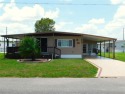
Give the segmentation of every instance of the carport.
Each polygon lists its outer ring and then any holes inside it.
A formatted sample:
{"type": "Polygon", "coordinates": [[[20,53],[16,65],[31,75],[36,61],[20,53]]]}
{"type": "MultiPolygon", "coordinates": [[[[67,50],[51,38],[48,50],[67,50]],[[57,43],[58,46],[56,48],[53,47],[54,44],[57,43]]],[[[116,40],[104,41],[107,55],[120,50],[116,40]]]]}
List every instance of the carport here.
{"type": "Polygon", "coordinates": [[[105,58],[106,48],[106,43],[108,43],[108,49],[109,47],[108,52],[108,57],[110,58],[111,55],[109,54],[113,53],[113,56],[111,57],[115,58],[115,43],[117,39],[115,38],[106,37],[93,35],[83,34],[82,37],[83,35],[83,40],[88,40],[97,42],[98,45],[99,55],[102,56],[102,49],[104,53],[103,57],[104,56],[105,58]],[[112,44],[112,51],[111,49],[110,45],[111,47],[111,42],[112,44]],[[102,45],[103,45],[103,46],[102,47],[102,45]]]}

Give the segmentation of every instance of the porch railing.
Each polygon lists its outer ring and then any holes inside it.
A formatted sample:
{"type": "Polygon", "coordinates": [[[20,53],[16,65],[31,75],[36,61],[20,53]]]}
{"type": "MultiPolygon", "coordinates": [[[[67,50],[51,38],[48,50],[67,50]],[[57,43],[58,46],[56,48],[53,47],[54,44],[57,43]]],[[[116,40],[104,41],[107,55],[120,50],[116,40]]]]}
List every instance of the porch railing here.
{"type": "MultiPolygon", "coordinates": [[[[53,54],[54,58],[59,57],[60,59],[61,55],[61,50],[59,48],[55,47],[47,47],[47,52],[45,53],[53,54]]],[[[18,54],[19,52],[19,47],[7,47],[7,54],[18,54]]]]}
{"type": "Polygon", "coordinates": [[[6,51],[8,52],[6,53],[18,53],[19,51],[19,47],[7,47],[6,51]]]}
{"type": "Polygon", "coordinates": [[[60,59],[61,55],[61,50],[59,48],[55,47],[47,47],[47,51],[48,53],[52,53],[54,56],[55,59],[56,57],[57,55],[60,59]]]}

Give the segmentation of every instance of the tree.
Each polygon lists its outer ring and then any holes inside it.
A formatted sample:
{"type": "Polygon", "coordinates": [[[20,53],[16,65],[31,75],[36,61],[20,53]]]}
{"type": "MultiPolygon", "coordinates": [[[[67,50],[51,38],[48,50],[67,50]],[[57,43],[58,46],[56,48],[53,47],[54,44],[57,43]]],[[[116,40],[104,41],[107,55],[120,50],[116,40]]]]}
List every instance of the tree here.
{"type": "Polygon", "coordinates": [[[30,57],[32,60],[33,62],[35,59],[35,58],[40,52],[38,45],[37,39],[36,39],[32,37],[24,37],[21,41],[19,50],[22,57],[27,58],[25,57],[30,57]]]}
{"type": "Polygon", "coordinates": [[[55,21],[51,19],[47,18],[41,18],[41,19],[36,21],[35,26],[35,32],[46,32],[55,31],[54,24],[55,26],[55,21]]]}

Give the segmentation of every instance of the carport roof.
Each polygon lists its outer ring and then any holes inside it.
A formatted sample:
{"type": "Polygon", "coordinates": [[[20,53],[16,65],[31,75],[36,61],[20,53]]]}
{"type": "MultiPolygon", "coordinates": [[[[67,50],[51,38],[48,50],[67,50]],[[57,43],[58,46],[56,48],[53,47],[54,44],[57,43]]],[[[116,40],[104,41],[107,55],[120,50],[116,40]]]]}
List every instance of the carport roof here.
{"type": "Polygon", "coordinates": [[[45,32],[35,33],[31,33],[17,34],[5,35],[1,35],[1,37],[9,38],[18,39],[19,39],[25,36],[32,36],[36,37],[43,36],[83,36],[81,37],[85,40],[90,40],[99,42],[100,41],[105,41],[118,40],[115,38],[106,37],[93,35],[87,34],[79,33],[65,32],[55,31],[53,32],[45,32]]]}

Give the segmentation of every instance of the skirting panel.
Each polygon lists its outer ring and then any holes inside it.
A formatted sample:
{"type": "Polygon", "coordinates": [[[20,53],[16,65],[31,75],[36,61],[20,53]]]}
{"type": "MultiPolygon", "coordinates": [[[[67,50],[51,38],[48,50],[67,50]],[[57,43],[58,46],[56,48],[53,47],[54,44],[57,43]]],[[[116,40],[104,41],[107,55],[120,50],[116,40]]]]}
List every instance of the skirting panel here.
{"type": "Polygon", "coordinates": [[[61,55],[61,58],[82,58],[82,55],[61,55]]]}

